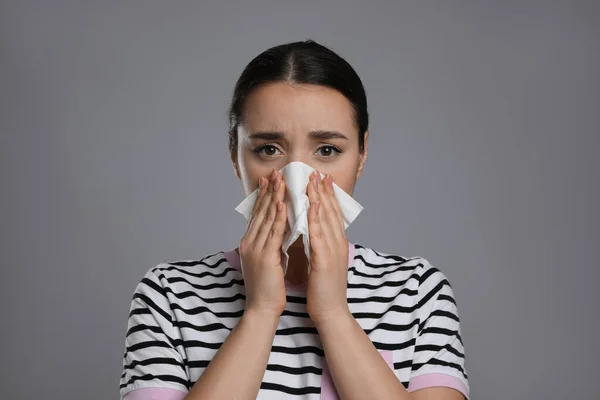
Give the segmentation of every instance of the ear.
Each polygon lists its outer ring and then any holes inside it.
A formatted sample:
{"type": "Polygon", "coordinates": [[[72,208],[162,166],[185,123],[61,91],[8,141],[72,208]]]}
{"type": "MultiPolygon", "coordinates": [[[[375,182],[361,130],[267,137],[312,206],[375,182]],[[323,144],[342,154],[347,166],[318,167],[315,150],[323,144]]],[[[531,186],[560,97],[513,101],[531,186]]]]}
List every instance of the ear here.
{"type": "Polygon", "coordinates": [[[361,175],[366,161],[368,156],[368,147],[369,131],[365,132],[364,143],[364,147],[363,152],[359,154],[359,162],[356,179],[357,181],[361,175]]]}
{"type": "MultiPolygon", "coordinates": [[[[241,180],[241,176],[238,159],[237,149],[232,150],[231,147],[229,148],[231,161],[234,169],[234,172],[237,178],[241,180]]],[[[229,138],[229,142],[230,144],[232,139],[231,135],[231,132],[228,133],[229,138]]]]}

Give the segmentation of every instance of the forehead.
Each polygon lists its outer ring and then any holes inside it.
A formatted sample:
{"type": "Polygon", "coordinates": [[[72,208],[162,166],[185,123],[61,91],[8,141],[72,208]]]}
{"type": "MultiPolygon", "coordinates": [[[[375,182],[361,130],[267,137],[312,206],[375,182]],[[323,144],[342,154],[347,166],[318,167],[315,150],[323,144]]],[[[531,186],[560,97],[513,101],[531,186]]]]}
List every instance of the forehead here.
{"type": "Polygon", "coordinates": [[[260,86],[252,91],[246,101],[244,109],[244,124],[245,130],[250,132],[263,131],[274,131],[286,133],[303,132],[322,130],[340,131],[350,137],[358,135],[352,104],[338,91],[324,86],[303,84],[296,84],[285,82],[278,82],[260,86]]]}

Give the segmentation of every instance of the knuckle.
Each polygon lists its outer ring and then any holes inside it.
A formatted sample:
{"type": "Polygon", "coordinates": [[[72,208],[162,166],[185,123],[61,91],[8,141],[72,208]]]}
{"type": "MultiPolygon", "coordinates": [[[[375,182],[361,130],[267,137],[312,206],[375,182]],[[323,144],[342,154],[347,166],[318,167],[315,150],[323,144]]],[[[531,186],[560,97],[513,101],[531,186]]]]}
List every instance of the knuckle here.
{"type": "Polygon", "coordinates": [[[267,214],[263,220],[263,225],[269,225],[273,222],[274,218],[274,216],[269,213],[270,214],[267,214]]]}
{"type": "Polygon", "coordinates": [[[279,227],[274,225],[270,230],[270,235],[273,237],[278,237],[282,233],[282,229],[279,227]]]}
{"type": "Polygon", "coordinates": [[[245,254],[247,253],[251,246],[250,245],[249,241],[245,236],[241,241],[239,247],[239,249],[240,253],[245,254]]]}

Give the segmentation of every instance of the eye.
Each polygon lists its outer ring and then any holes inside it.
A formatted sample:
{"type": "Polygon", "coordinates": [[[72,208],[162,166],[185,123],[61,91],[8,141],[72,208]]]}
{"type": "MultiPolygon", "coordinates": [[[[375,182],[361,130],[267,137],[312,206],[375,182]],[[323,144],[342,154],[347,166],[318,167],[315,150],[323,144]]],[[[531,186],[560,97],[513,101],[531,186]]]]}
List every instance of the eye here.
{"type": "Polygon", "coordinates": [[[327,158],[335,156],[337,154],[342,153],[339,149],[334,146],[330,145],[324,145],[317,149],[317,154],[323,157],[327,158]]]}
{"type": "Polygon", "coordinates": [[[269,156],[273,156],[277,155],[277,152],[280,152],[278,148],[274,145],[268,144],[259,147],[255,150],[254,150],[257,154],[262,155],[269,156]]]}

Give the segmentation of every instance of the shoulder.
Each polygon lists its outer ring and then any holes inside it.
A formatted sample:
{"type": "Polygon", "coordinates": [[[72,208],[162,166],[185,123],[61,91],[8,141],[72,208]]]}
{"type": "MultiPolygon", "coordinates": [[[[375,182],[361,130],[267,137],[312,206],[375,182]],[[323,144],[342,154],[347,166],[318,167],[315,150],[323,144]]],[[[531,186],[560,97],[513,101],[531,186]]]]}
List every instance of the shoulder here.
{"type": "Polygon", "coordinates": [[[195,278],[212,277],[218,277],[224,275],[228,272],[237,270],[228,263],[223,251],[211,254],[199,259],[183,259],[174,261],[162,262],[149,269],[145,274],[144,279],[158,280],[162,283],[168,282],[174,278],[179,278],[187,280],[195,278]]]}
{"type": "Polygon", "coordinates": [[[146,297],[153,300],[158,297],[171,299],[184,297],[190,290],[203,290],[223,288],[233,285],[240,279],[240,271],[228,262],[225,252],[221,251],[196,260],[192,259],[185,259],[160,263],[148,270],[136,287],[134,297],[146,297]]]}
{"type": "Polygon", "coordinates": [[[389,292],[389,288],[394,287],[402,290],[399,293],[409,293],[413,295],[412,300],[416,302],[415,307],[422,308],[430,308],[432,301],[441,299],[456,304],[452,288],[445,274],[438,268],[430,263],[428,259],[419,256],[413,257],[407,257],[375,250],[359,244],[354,244],[355,248],[354,258],[351,269],[353,274],[353,282],[359,282],[358,286],[366,286],[378,292],[385,290],[389,292]]]}
{"type": "Polygon", "coordinates": [[[354,244],[355,249],[353,267],[373,277],[392,278],[407,278],[416,279],[419,285],[423,284],[430,285],[435,282],[437,283],[446,280],[446,276],[436,267],[431,264],[426,258],[418,256],[410,257],[379,251],[373,249],[359,244],[354,244]]]}

